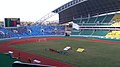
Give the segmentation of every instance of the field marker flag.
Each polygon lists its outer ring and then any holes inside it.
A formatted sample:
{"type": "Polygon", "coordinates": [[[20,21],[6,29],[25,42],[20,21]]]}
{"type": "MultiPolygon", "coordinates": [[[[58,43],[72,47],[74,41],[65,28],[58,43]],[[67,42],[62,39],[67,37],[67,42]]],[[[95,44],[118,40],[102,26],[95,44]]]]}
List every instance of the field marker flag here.
{"type": "Polygon", "coordinates": [[[86,49],[82,48],[79,48],[75,51],[80,52],[82,52],[86,49]]]}
{"type": "Polygon", "coordinates": [[[72,28],[79,30],[79,26],[80,27],[78,24],[74,23],[73,23],[73,27],[72,28]]]}

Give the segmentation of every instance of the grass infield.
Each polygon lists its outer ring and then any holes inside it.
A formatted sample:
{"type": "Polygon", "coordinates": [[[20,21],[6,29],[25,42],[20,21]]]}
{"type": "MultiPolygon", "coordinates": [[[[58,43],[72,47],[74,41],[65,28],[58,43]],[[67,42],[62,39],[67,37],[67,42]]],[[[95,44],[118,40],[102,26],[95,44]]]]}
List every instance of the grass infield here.
{"type": "Polygon", "coordinates": [[[120,67],[120,44],[113,44],[115,45],[103,43],[91,42],[86,41],[82,40],[55,40],[53,41],[47,41],[37,42],[26,44],[17,45],[13,45],[10,47],[14,48],[30,53],[35,54],[41,56],[42,56],[56,60],[69,64],[79,67],[120,67]],[[55,50],[62,51],[65,46],[69,46],[68,45],[72,47],[72,50],[69,50],[67,55],[64,55],[57,53],[49,51],[49,49],[53,49],[55,50]],[[76,49],[80,47],[85,49],[85,51],[81,53],[76,52],[76,49]]]}

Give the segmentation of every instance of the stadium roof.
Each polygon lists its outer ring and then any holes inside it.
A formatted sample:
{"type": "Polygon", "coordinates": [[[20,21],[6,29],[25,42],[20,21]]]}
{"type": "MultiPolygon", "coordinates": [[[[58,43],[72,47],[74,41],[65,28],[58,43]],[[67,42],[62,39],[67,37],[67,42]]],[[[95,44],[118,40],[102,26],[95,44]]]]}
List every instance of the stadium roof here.
{"type": "Polygon", "coordinates": [[[120,11],[120,0],[73,0],[61,6],[53,11],[54,12],[59,14],[59,21],[60,23],[69,22],[73,20],[73,18],[77,18],[84,17],[85,19],[85,17],[98,15],[108,13],[120,11]]]}
{"type": "Polygon", "coordinates": [[[59,13],[64,10],[69,8],[80,3],[87,1],[88,0],[73,0],[61,6],[53,11],[53,12],[58,13],[59,13]]]}

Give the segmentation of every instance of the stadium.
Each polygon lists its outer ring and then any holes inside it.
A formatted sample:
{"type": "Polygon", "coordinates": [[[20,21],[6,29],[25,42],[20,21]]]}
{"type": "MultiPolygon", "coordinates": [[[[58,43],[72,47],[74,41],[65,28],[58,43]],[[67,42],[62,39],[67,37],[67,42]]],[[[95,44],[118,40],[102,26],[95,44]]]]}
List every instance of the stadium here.
{"type": "Polygon", "coordinates": [[[1,21],[0,24],[0,66],[3,67],[119,67],[120,65],[120,58],[119,60],[120,55],[119,51],[120,51],[120,6],[120,0],[73,0],[69,2],[65,4],[64,4],[50,12],[50,13],[42,17],[42,18],[35,22],[22,22],[21,23],[20,18],[5,18],[5,21],[1,21]],[[54,21],[46,23],[46,20],[54,16],[55,14],[59,14],[59,23],[54,21]],[[35,62],[34,60],[36,60],[36,64],[35,62]]]}

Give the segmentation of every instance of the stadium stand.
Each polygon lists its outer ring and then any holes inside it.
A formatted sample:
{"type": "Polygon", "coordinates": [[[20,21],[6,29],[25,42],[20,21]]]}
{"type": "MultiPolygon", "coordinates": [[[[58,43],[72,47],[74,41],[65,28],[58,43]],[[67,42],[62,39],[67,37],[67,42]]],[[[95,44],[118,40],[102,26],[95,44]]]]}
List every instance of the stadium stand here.
{"type": "Polygon", "coordinates": [[[120,31],[111,31],[113,32],[109,32],[106,36],[108,38],[120,38],[120,31]]]}
{"type": "MultiPolygon", "coordinates": [[[[105,37],[110,38],[120,38],[120,31],[118,30],[113,30],[109,32],[105,37]]],[[[114,23],[110,26],[115,27],[119,27],[120,25],[120,14],[119,13],[115,15],[112,20],[114,23]]]]}
{"type": "Polygon", "coordinates": [[[119,35],[119,31],[117,30],[116,32],[113,28],[112,30],[114,31],[108,30],[113,27],[119,27],[120,25],[119,21],[120,23],[120,17],[119,19],[120,15],[119,13],[115,13],[113,14],[103,14],[91,17],[83,18],[78,18],[73,20],[73,22],[78,24],[80,26],[79,29],[79,30],[74,29],[72,30],[72,34],[70,35],[76,35],[81,36],[81,35],[96,36],[103,36],[107,38],[111,38],[109,37],[114,38],[120,38],[119,35]],[[107,29],[108,27],[109,29],[107,29]]]}
{"type": "Polygon", "coordinates": [[[79,34],[82,35],[92,35],[93,31],[94,30],[87,29],[83,29],[85,30],[81,30],[83,31],[79,34]]]}
{"type": "Polygon", "coordinates": [[[91,35],[96,36],[100,35],[98,36],[104,36],[110,31],[108,30],[95,30],[93,34],[91,35]]]}
{"type": "Polygon", "coordinates": [[[114,22],[120,22],[120,14],[119,13],[115,15],[112,20],[114,22]]]}
{"type": "Polygon", "coordinates": [[[120,26],[120,22],[115,22],[115,23],[110,26],[116,27],[114,26],[120,26]]]}
{"type": "Polygon", "coordinates": [[[54,35],[60,35],[64,36],[65,30],[65,26],[22,26],[24,27],[12,28],[6,28],[8,29],[4,28],[0,28],[0,36],[1,34],[0,39],[7,38],[14,38],[25,37],[38,36],[44,36],[51,35],[49,36],[54,35]]]}
{"type": "Polygon", "coordinates": [[[71,36],[72,35],[80,35],[80,32],[82,31],[76,30],[72,30],[71,36]]]}

